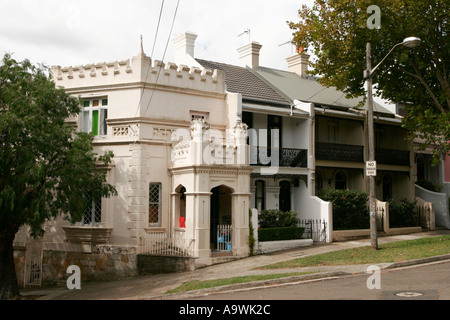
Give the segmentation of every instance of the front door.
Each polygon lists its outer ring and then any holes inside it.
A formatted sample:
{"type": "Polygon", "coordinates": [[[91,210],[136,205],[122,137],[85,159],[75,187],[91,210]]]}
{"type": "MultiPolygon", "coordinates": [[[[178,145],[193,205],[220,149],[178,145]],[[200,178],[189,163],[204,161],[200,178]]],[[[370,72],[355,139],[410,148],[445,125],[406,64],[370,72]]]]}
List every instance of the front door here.
{"type": "Polygon", "coordinates": [[[282,211],[287,212],[291,210],[291,197],[290,182],[288,181],[281,181],[280,184],[279,206],[280,211],[282,211]]]}

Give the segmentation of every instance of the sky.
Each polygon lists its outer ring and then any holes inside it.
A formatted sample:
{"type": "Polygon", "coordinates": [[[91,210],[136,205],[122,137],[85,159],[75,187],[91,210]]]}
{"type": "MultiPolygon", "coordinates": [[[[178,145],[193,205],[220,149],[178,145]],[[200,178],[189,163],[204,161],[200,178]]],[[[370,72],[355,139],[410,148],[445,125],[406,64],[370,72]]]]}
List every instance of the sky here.
{"type": "Polygon", "coordinates": [[[48,66],[59,65],[63,67],[102,62],[130,59],[139,52],[141,34],[145,53],[155,59],[173,63],[173,52],[172,37],[187,30],[198,35],[195,48],[195,57],[203,59],[239,65],[237,48],[252,40],[258,42],[263,46],[260,53],[260,65],[286,70],[287,66],[285,59],[294,53],[293,47],[289,42],[292,38],[292,31],[288,26],[287,21],[298,21],[298,11],[304,3],[311,7],[313,0],[129,0],[0,0],[0,54],[11,53],[16,60],[29,59],[33,64],[42,63],[48,66]],[[244,32],[250,29],[250,34],[244,32]]]}
{"type": "MultiPolygon", "coordinates": [[[[58,65],[62,67],[126,60],[138,54],[142,34],[144,52],[154,60],[161,60],[165,62],[174,62],[174,52],[172,40],[175,35],[188,31],[198,35],[195,46],[195,58],[239,65],[237,48],[253,40],[261,44],[260,59],[260,66],[287,70],[286,58],[295,53],[291,43],[293,30],[289,28],[288,21],[299,22],[298,11],[304,4],[311,8],[315,0],[118,0],[0,0],[0,56],[10,52],[17,61],[28,59],[34,64],[43,64],[49,67],[58,65]]],[[[394,106],[386,106],[393,111],[394,106]]]]}

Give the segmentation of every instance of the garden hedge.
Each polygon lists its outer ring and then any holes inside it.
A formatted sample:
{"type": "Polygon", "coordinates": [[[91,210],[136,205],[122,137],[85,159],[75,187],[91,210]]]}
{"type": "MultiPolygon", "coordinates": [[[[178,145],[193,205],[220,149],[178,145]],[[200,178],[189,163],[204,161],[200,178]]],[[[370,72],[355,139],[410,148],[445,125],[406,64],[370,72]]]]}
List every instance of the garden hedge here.
{"type": "Polygon", "coordinates": [[[301,239],[304,232],[305,228],[299,227],[281,227],[277,228],[267,228],[258,230],[258,241],[273,241],[290,240],[294,240],[301,239]]]}

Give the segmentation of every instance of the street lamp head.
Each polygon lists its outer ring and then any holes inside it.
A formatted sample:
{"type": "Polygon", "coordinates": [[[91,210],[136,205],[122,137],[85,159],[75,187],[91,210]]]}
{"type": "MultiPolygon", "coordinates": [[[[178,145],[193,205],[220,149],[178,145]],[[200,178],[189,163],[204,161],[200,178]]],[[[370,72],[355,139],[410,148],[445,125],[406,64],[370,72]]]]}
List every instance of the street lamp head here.
{"type": "Polygon", "coordinates": [[[421,42],[421,39],[417,37],[409,37],[404,39],[402,44],[407,47],[409,48],[413,48],[419,46],[421,42]]]}

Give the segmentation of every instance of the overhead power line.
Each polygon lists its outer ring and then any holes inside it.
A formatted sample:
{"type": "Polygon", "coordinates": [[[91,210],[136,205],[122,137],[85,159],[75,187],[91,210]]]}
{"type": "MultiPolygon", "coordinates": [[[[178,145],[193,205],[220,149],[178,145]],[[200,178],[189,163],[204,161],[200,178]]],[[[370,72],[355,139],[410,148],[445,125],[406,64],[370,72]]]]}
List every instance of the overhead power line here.
{"type": "MultiPolygon", "coordinates": [[[[159,29],[163,11],[165,0],[162,0],[160,8],[159,17],[158,19],[156,31],[154,39],[151,53],[150,57],[152,58],[154,53],[155,48],[157,39],[158,37],[159,29]]],[[[136,117],[141,104],[144,91],[144,89],[143,89],[140,96],[139,102],[136,109],[135,116],[136,117]]],[[[150,69],[151,65],[150,63],[147,69],[144,83],[146,83],[150,69]]],[[[142,35],[141,37],[141,47],[142,45],[142,35]]]]}
{"type": "MultiPolygon", "coordinates": [[[[165,49],[163,55],[162,60],[163,62],[167,51],[168,45],[172,34],[173,28],[176,18],[180,2],[180,0],[178,0],[177,3],[177,4],[172,20],[171,28],[170,29],[166,43],[165,49]]],[[[145,111],[144,114],[146,114],[151,103],[155,90],[152,90],[152,94],[151,95],[145,111]]],[[[157,77],[155,83],[156,84],[157,84],[160,74],[162,67],[161,65],[158,70],[157,77]]]]}

